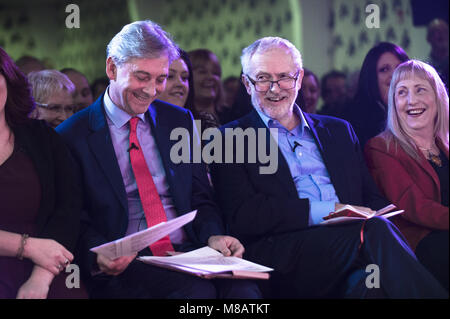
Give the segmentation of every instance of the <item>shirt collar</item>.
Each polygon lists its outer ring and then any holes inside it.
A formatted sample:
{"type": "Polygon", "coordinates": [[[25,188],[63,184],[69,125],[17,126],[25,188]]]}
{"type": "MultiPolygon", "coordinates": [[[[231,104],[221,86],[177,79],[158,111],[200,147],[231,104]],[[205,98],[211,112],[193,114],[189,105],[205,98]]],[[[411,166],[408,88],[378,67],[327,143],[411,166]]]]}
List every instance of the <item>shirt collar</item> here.
{"type": "MultiPolygon", "coordinates": [[[[296,114],[300,119],[300,124],[295,128],[292,131],[295,135],[298,131],[298,135],[302,136],[304,131],[305,127],[309,129],[310,129],[309,125],[304,117],[303,113],[300,108],[297,104],[294,104],[293,109],[294,114],[296,114]]],[[[264,123],[268,128],[277,128],[287,130],[284,126],[283,126],[276,120],[269,117],[257,108],[255,108],[255,109],[260,117],[264,123]]]]}
{"type": "MultiPolygon", "coordinates": [[[[128,122],[133,117],[117,106],[112,100],[109,95],[109,85],[104,95],[104,99],[103,100],[105,107],[105,111],[107,115],[109,118],[117,128],[120,128],[128,122]]],[[[138,114],[137,117],[141,119],[141,120],[145,122],[145,115],[143,114],[138,114]]]]}

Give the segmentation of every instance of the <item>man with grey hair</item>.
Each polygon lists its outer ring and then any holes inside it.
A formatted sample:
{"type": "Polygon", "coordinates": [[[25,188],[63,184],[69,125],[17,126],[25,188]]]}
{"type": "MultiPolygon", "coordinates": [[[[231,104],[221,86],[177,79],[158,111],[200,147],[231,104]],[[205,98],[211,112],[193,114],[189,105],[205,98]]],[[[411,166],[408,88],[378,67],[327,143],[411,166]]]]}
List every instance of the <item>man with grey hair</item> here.
{"type": "Polygon", "coordinates": [[[90,296],[96,298],[257,298],[261,296],[256,285],[248,281],[211,281],[148,265],[136,260],[136,255],[120,257],[113,260],[100,254],[94,254],[88,249],[147,228],[196,209],[197,215],[193,222],[163,238],[139,254],[163,256],[170,251],[184,251],[207,245],[227,255],[242,256],[245,247],[235,238],[224,235],[224,228],[208,180],[205,167],[201,164],[180,163],[176,164],[170,159],[170,150],[175,142],[169,139],[173,128],[184,128],[190,133],[191,149],[195,140],[193,118],[189,111],[155,99],[165,88],[170,63],[179,56],[178,49],[167,33],[152,21],[139,21],[127,25],[112,39],[107,48],[106,73],[111,83],[106,91],[94,104],[79,112],[69,121],[58,127],[57,131],[63,137],[79,166],[84,188],[84,207],[86,215],[83,221],[79,252],[82,262],[81,268],[85,276],[90,296]]]}
{"type": "Polygon", "coordinates": [[[374,213],[371,209],[379,209],[389,204],[379,193],[366,168],[357,138],[350,124],[337,118],[303,113],[295,101],[302,82],[303,72],[300,52],[287,40],[273,37],[259,39],[244,50],[241,58],[243,70],[242,78],[255,110],[246,116],[222,127],[222,132],[229,128],[254,129],[266,129],[266,140],[278,137],[278,161],[278,168],[274,174],[260,174],[260,168],[264,163],[214,163],[211,167],[212,180],[218,194],[219,202],[228,223],[231,233],[246,245],[245,258],[266,265],[276,269],[271,279],[272,297],[321,298],[337,297],[446,298],[448,294],[431,275],[421,266],[396,227],[386,219],[378,217],[341,224],[320,224],[327,215],[349,204],[367,213],[374,213]],[[278,130],[278,134],[272,134],[267,128],[278,130]]]}

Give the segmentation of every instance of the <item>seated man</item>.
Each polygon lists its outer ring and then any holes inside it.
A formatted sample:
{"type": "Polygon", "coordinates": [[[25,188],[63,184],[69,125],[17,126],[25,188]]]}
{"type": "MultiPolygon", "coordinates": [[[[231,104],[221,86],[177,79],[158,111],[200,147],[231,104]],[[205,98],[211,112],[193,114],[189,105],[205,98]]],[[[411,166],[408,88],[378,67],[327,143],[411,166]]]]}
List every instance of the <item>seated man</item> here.
{"type": "MultiPolygon", "coordinates": [[[[356,205],[363,210],[379,209],[389,204],[380,195],[366,168],[356,137],[350,125],[342,120],[330,117],[303,113],[294,102],[302,82],[303,72],[300,52],[286,39],[269,37],[261,39],[244,49],[241,59],[243,70],[242,79],[251,98],[254,109],[250,114],[221,128],[221,132],[226,136],[222,145],[227,145],[223,153],[228,161],[215,161],[211,166],[212,180],[232,235],[240,239],[246,247],[245,258],[275,268],[271,283],[293,297],[319,298],[331,297],[445,298],[449,296],[439,284],[418,262],[396,227],[384,218],[378,217],[367,220],[327,226],[318,225],[324,216],[346,204],[356,205]],[[256,142],[258,162],[249,148],[254,147],[247,137],[231,147],[228,134],[237,127],[249,136],[252,130],[258,130],[256,142]],[[365,269],[379,269],[380,289],[366,284],[366,275],[348,285],[351,275],[364,273],[365,269]],[[270,166],[263,165],[260,154],[270,148],[261,139],[268,141],[278,136],[278,146],[269,155],[271,162],[277,163],[277,169],[270,173],[270,166]],[[230,163],[230,149],[234,156],[243,155],[236,163],[230,163]],[[278,129],[278,134],[273,133],[266,128],[278,129]],[[259,137],[261,129],[265,134],[259,137]]],[[[238,141],[238,133],[231,137],[238,141]]]]}
{"type": "Polygon", "coordinates": [[[93,247],[141,230],[165,220],[169,220],[195,209],[199,210],[195,220],[145,249],[142,254],[164,255],[166,251],[176,250],[181,251],[201,246],[208,245],[227,255],[242,256],[244,248],[236,238],[222,235],[224,231],[217,207],[213,200],[205,168],[200,164],[176,164],[171,160],[170,151],[175,141],[170,140],[171,129],[184,128],[188,130],[192,141],[194,136],[193,119],[189,111],[160,101],[155,101],[156,96],[164,90],[170,62],[178,58],[178,49],[165,32],[156,24],[150,21],[138,21],[125,26],[111,41],[107,48],[106,72],[110,80],[110,85],[106,91],[94,104],[79,112],[67,122],[57,128],[57,132],[63,137],[79,166],[84,188],[84,207],[86,214],[83,220],[79,251],[83,262],[81,269],[87,277],[87,284],[91,297],[106,298],[260,298],[260,293],[254,282],[222,280],[211,281],[148,265],[135,260],[136,255],[120,257],[114,260],[88,251],[93,247]],[[102,275],[92,275],[101,270],[102,275]]]}

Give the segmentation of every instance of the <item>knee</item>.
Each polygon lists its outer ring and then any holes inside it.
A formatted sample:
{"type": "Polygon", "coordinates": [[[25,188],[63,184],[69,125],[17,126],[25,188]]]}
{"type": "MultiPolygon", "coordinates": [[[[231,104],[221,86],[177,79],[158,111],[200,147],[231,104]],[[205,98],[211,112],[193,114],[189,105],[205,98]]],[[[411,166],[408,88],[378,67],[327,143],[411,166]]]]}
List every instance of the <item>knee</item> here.
{"type": "Polygon", "coordinates": [[[212,284],[210,280],[203,279],[192,277],[187,280],[183,281],[180,288],[172,295],[168,298],[183,299],[217,299],[217,294],[215,286],[212,284]]]}
{"type": "Polygon", "coordinates": [[[374,217],[367,220],[366,221],[365,228],[365,232],[372,232],[381,233],[392,232],[393,228],[395,228],[395,227],[390,221],[385,218],[377,216],[374,217]]]}
{"type": "Polygon", "coordinates": [[[218,282],[216,282],[216,286],[219,292],[219,297],[222,299],[258,299],[262,298],[261,292],[257,284],[251,281],[247,280],[225,280],[218,282]]]}

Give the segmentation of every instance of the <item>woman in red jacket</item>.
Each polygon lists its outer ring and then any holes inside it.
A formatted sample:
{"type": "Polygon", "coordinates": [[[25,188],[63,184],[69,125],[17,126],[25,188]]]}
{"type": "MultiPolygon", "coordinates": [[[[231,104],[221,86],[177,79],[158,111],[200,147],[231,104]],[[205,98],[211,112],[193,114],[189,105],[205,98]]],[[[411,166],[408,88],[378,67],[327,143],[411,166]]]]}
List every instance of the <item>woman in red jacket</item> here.
{"type": "Polygon", "coordinates": [[[418,258],[448,290],[449,248],[449,167],[448,163],[449,151],[449,103],[447,91],[437,72],[428,64],[413,59],[398,66],[393,75],[389,91],[387,127],[384,132],[368,142],[365,148],[365,153],[368,166],[377,184],[386,197],[400,208],[406,210],[403,214],[392,219],[405,236],[418,258]]]}

